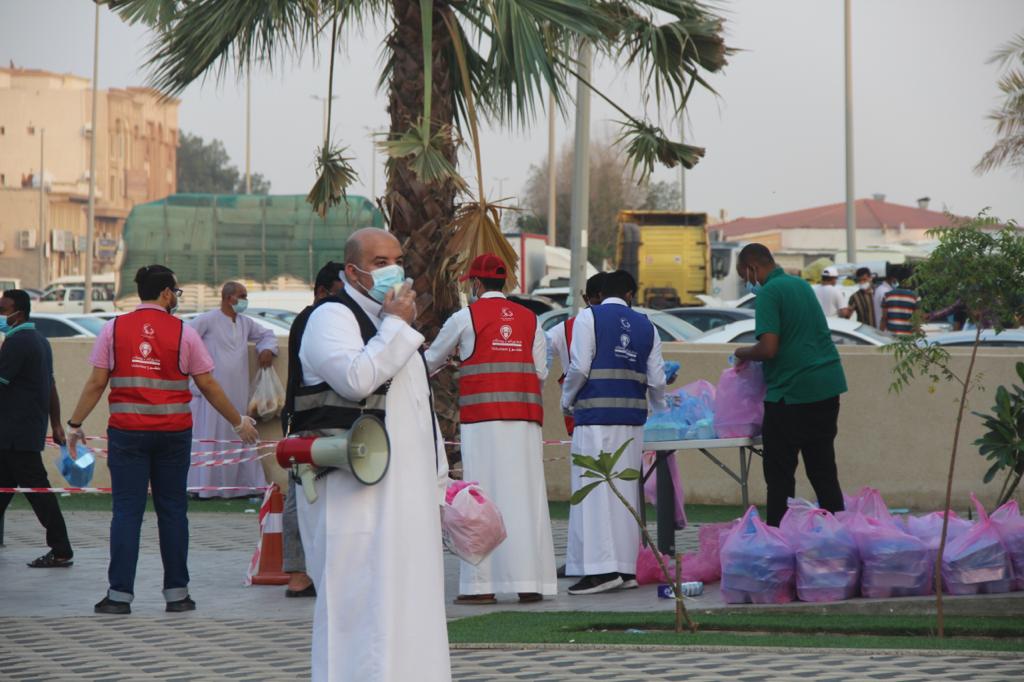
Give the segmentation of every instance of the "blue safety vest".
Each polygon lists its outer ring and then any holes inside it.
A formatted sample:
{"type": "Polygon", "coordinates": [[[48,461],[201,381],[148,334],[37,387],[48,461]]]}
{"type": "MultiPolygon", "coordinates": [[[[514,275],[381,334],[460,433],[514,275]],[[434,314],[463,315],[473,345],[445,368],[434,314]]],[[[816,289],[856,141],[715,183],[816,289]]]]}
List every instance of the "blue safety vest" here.
{"type": "Polygon", "coordinates": [[[647,417],[647,360],[653,347],[655,330],[652,323],[642,314],[622,305],[609,304],[591,307],[594,318],[596,349],[587,382],[577,395],[573,413],[576,425],[643,425],[647,417]]]}

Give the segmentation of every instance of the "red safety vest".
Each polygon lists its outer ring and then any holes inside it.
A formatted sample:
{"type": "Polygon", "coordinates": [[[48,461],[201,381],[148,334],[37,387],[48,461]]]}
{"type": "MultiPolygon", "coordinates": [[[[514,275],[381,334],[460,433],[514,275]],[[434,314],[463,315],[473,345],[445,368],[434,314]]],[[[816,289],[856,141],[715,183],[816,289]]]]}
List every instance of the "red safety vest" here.
{"type": "Polygon", "coordinates": [[[164,311],[144,308],[115,318],[113,331],[114,367],[111,372],[109,402],[109,427],[122,430],[171,432],[188,430],[192,427],[190,404],[192,398],[187,375],[180,370],[180,349],[183,331],[183,322],[164,311]]]}
{"type": "Polygon", "coordinates": [[[528,308],[497,297],[480,299],[469,307],[475,335],[474,352],[462,363],[459,376],[460,394],[460,419],[463,424],[501,420],[543,422],[543,401],[533,356],[533,346],[538,319],[528,308]]]}
{"type": "MultiPolygon", "coordinates": [[[[566,341],[567,357],[571,358],[571,352],[572,331],[575,320],[575,316],[568,318],[564,324],[564,332],[566,341]]],[[[572,436],[574,428],[574,419],[570,416],[564,416],[565,425],[568,435],[572,436]]],[[[564,384],[568,366],[563,367],[563,373],[558,381],[559,385],[564,384]]]]}

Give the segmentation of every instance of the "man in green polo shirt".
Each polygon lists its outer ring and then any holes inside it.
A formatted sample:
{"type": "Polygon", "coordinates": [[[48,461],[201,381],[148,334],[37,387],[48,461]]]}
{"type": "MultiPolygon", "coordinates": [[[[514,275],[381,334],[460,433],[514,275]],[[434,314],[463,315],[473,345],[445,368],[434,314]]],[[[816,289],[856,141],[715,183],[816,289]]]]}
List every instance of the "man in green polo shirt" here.
{"type": "Polygon", "coordinates": [[[802,452],[806,472],[821,508],[834,512],[845,509],[837,472],[834,446],[839,409],[839,395],[847,390],[845,376],[822,309],[811,287],[802,279],[788,275],[776,264],[769,249],[754,242],[741,249],[737,266],[738,275],[757,293],[755,325],[756,345],[736,349],[735,356],[741,362],[762,361],[767,388],[762,436],[764,447],[763,467],[767,488],[767,523],[777,527],[787,509],[787,498],[795,495],[795,474],[798,464],[798,452],[802,452]]]}

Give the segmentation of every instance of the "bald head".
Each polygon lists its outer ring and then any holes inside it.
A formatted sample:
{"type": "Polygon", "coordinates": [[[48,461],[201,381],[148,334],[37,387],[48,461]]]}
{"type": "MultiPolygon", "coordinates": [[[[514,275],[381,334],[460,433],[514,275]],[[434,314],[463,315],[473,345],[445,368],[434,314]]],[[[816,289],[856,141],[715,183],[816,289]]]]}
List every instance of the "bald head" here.
{"type": "Polygon", "coordinates": [[[357,230],[347,239],[345,249],[345,280],[363,291],[371,290],[373,286],[372,271],[393,264],[403,265],[404,261],[401,245],[394,235],[380,228],[367,227],[357,230]]]}
{"type": "Polygon", "coordinates": [[[230,281],[223,284],[221,292],[222,300],[225,301],[234,297],[244,298],[247,294],[246,286],[236,281],[230,281]]]}

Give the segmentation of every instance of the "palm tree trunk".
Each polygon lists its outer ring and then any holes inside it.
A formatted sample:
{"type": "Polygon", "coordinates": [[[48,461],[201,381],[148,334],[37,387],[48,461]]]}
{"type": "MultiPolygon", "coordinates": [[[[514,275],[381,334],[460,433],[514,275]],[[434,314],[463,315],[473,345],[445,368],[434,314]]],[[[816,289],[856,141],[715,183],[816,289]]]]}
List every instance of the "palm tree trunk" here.
{"type": "MultiPolygon", "coordinates": [[[[418,310],[417,327],[430,341],[435,337],[442,324],[459,306],[457,288],[440,276],[444,261],[444,247],[455,210],[456,191],[452,183],[424,183],[418,179],[405,160],[393,159],[387,165],[387,186],[383,206],[388,217],[391,230],[403,244],[407,276],[414,278],[418,310]]],[[[420,7],[418,0],[392,0],[394,24],[388,43],[394,59],[388,109],[391,120],[391,133],[404,134],[423,114],[424,67],[420,7]]],[[[450,37],[443,20],[444,3],[436,2],[433,17],[433,48],[431,132],[454,122],[452,91],[452,70],[447,58],[450,37]]],[[[435,404],[446,440],[454,439],[457,422],[457,383],[451,371],[447,370],[436,376],[433,383],[435,404]]],[[[446,158],[455,166],[457,162],[454,144],[444,149],[446,158]]]]}

